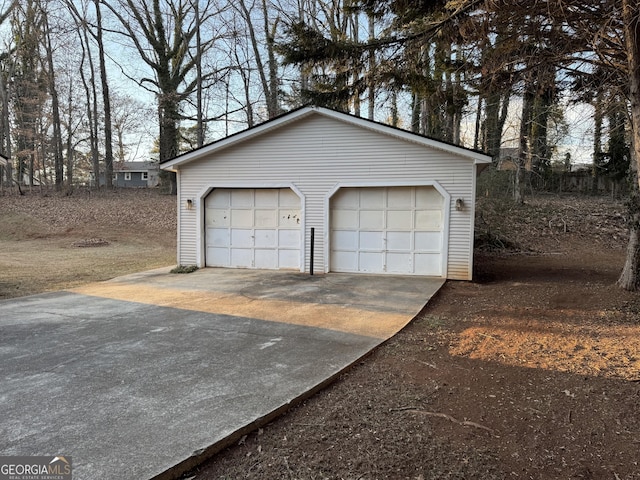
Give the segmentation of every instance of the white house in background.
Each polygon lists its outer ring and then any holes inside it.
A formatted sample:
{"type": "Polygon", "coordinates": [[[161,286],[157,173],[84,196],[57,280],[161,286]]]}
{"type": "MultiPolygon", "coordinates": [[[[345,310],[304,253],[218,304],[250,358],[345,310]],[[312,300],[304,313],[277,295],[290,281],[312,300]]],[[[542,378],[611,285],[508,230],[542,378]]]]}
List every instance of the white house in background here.
{"type": "Polygon", "coordinates": [[[351,272],[431,276],[465,280],[472,278],[476,178],[479,166],[490,163],[492,158],[480,152],[449,144],[372,121],[320,107],[304,107],[162,163],[161,168],[178,173],[178,263],[184,265],[263,269],[288,269],[314,273],[351,272]]]}

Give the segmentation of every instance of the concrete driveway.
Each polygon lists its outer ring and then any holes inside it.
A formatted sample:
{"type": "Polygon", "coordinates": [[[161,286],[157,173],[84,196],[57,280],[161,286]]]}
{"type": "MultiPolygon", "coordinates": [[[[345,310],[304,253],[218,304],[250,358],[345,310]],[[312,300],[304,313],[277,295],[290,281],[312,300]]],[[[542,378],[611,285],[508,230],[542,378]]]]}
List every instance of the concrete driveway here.
{"type": "Polygon", "coordinates": [[[216,269],[205,269],[186,275],[168,274],[168,268],[115,279],[69,291],[32,296],[0,302],[0,455],[61,455],[72,456],[74,480],[174,478],[215,452],[238,440],[240,436],[268,421],[329,383],[337,374],[405,326],[445,282],[437,278],[333,274],[313,276],[286,272],[216,269]]]}

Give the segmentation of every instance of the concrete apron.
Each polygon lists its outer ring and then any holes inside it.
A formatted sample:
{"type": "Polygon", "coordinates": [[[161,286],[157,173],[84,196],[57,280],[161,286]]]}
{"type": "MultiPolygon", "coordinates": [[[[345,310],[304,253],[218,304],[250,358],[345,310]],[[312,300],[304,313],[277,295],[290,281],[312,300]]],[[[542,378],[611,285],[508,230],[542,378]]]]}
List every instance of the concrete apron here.
{"type": "Polygon", "coordinates": [[[288,272],[207,268],[185,275],[168,274],[168,268],[127,276],[61,293],[47,294],[0,302],[0,447],[1,455],[71,455],[75,479],[173,479],[326,385],[345,369],[404,327],[445,282],[438,278],[333,274],[312,276],[288,272]]]}

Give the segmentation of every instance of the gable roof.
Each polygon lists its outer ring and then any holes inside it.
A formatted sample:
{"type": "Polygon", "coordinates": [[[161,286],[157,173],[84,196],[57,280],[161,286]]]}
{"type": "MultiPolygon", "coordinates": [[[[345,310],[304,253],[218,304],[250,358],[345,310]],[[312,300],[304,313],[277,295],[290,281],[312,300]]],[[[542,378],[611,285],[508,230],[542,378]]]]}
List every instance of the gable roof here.
{"type": "Polygon", "coordinates": [[[161,163],[160,167],[165,170],[177,170],[180,166],[202,158],[223,149],[282,127],[288,124],[313,115],[320,115],[376,132],[447,152],[462,157],[472,160],[478,164],[484,164],[491,163],[491,157],[480,151],[466,148],[377,122],[323,107],[306,106],[281,115],[255,126],[231,135],[161,163]]]}

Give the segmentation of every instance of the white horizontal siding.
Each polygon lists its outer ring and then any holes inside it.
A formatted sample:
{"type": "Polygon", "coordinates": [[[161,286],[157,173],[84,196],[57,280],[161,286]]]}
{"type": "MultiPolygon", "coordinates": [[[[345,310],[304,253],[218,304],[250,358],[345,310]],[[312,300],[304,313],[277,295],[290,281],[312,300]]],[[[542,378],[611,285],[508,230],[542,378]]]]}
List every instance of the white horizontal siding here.
{"type": "Polygon", "coordinates": [[[214,156],[186,164],[180,168],[180,213],[179,262],[185,264],[205,261],[198,257],[202,232],[198,232],[198,216],[203,214],[200,196],[210,187],[239,185],[259,187],[268,184],[293,183],[305,196],[305,271],[309,269],[309,232],[311,227],[315,227],[315,271],[329,267],[325,255],[325,244],[328,234],[325,230],[326,195],[339,183],[377,184],[437,181],[451,196],[449,249],[447,270],[449,278],[470,279],[470,243],[475,168],[472,160],[382,134],[320,115],[312,115],[270,133],[246,140],[238,145],[216,152],[214,156]],[[455,211],[456,198],[462,198],[467,206],[463,211],[455,211]],[[198,208],[186,210],[186,201],[191,197],[198,208]]]}

